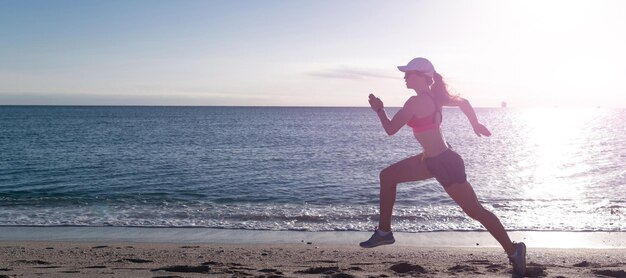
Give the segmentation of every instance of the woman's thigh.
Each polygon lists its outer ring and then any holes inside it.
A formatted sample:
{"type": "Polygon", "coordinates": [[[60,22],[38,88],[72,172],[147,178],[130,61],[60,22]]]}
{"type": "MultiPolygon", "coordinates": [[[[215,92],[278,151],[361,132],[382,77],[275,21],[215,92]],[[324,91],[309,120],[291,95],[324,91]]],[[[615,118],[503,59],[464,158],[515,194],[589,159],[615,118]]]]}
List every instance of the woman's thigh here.
{"type": "Polygon", "coordinates": [[[476,214],[482,211],[483,209],[482,205],[480,204],[476,195],[470,183],[466,181],[466,182],[451,185],[447,187],[444,187],[445,190],[452,199],[469,215],[473,217],[476,214]]]}
{"type": "Polygon", "coordinates": [[[426,179],[434,177],[429,172],[423,159],[423,154],[418,154],[418,155],[410,157],[393,164],[381,171],[380,178],[389,181],[391,181],[396,184],[406,182],[417,181],[426,179]]]}

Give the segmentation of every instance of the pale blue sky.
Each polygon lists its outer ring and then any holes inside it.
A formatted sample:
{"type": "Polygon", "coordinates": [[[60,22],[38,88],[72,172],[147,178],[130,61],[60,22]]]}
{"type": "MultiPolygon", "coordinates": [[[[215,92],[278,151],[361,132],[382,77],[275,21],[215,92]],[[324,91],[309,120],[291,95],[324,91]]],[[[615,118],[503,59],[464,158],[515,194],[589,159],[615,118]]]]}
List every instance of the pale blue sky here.
{"type": "Polygon", "coordinates": [[[499,106],[504,99],[511,106],[597,106],[626,107],[626,84],[622,80],[626,74],[626,15],[626,4],[619,1],[510,1],[490,0],[468,1],[281,1],[60,1],[0,0],[0,104],[248,105],[341,106],[367,106],[367,95],[372,92],[381,97],[387,106],[400,106],[413,92],[405,88],[401,73],[395,68],[418,56],[429,58],[455,91],[468,99],[476,106],[499,106]]]}

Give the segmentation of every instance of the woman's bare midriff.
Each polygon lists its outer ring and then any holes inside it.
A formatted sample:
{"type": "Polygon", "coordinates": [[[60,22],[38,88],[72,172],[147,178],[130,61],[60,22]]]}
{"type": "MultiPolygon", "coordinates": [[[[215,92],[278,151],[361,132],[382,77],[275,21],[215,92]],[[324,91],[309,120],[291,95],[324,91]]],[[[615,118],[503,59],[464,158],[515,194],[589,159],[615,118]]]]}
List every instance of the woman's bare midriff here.
{"type": "Polygon", "coordinates": [[[414,135],[423,148],[424,157],[434,157],[444,152],[448,147],[445,141],[442,133],[440,127],[435,129],[429,130],[418,133],[414,132],[414,135]]]}

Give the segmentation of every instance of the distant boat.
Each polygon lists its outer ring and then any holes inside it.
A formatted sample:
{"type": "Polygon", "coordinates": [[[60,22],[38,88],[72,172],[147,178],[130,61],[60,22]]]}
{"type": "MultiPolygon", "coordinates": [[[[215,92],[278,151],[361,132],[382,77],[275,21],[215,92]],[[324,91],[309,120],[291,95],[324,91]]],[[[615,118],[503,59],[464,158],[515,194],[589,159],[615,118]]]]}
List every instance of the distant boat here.
{"type": "Polygon", "coordinates": [[[508,107],[507,106],[507,102],[503,101],[501,103],[501,107],[504,108],[508,107]]]}

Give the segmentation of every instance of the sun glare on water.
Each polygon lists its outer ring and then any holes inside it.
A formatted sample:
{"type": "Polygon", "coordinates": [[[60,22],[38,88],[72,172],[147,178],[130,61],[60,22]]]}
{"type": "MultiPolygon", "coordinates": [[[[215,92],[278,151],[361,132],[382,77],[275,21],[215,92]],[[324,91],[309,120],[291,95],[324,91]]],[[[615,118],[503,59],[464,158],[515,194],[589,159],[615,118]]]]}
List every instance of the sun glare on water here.
{"type": "MultiPolygon", "coordinates": [[[[551,204],[527,219],[530,222],[541,222],[547,227],[554,225],[555,221],[561,223],[570,223],[575,214],[567,214],[574,211],[589,212],[599,205],[597,200],[589,199],[588,192],[593,185],[587,177],[590,171],[595,171],[593,164],[597,155],[593,150],[594,140],[594,126],[605,111],[601,109],[549,108],[528,109],[520,115],[520,122],[523,123],[524,136],[522,149],[532,151],[523,162],[525,170],[521,175],[526,176],[528,183],[523,186],[519,197],[524,200],[526,208],[537,207],[536,202],[551,204]]],[[[592,214],[583,214],[589,216],[588,219],[579,219],[581,223],[592,223],[594,219],[592,214]]]]}
{"type": "Polygon", "coordinates": [[[571,184],[569,180],[561,178],[571,172],[580,172],[589,170],[581,156],[581,132],[584,128],[586,121],[589,115],[578,111],[567,109],[546,109],[534,109],[523,115],[523,120],[526,124],[525,143],[527,147],[535,152],[530,158],[529,165],[534,165],[531,168],[534,185],[525,192],[526,196],[531,199],[560,198],[567,198],[576,199],[580,198],[580,185],[571,184]]]}

